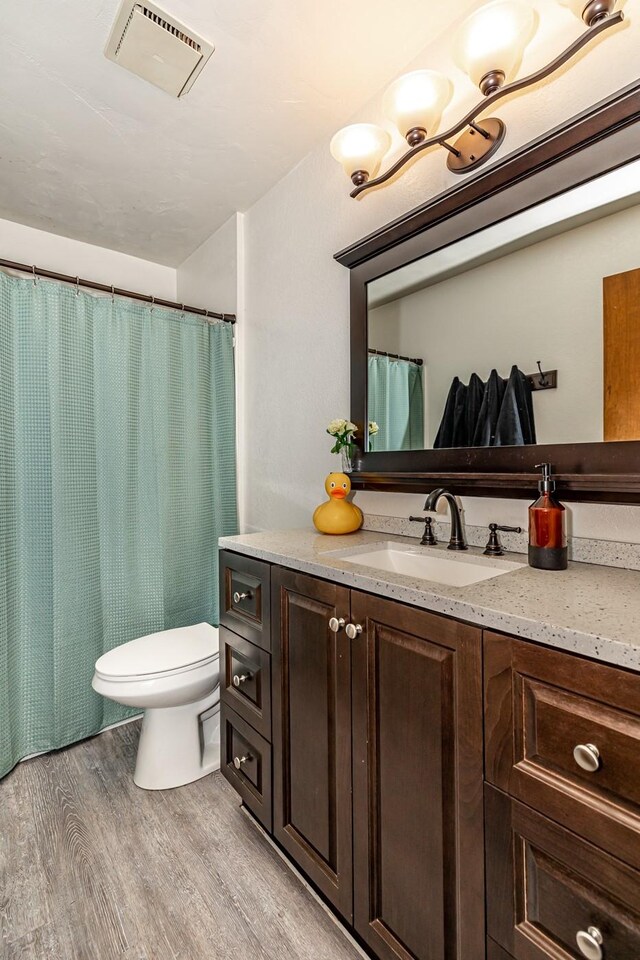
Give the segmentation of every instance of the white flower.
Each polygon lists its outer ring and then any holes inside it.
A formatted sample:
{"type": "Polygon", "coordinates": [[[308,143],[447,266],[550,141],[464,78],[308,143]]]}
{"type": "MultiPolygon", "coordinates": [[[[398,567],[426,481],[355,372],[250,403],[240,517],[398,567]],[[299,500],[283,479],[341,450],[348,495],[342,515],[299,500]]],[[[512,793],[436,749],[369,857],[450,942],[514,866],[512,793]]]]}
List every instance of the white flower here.
{"type": "Polygon", "coordinates": [[[357,429],[356,425],[350,421],[343,419],[334,419],[328,424],[327,431],[331,436],[348,435],[352,435],[356,433],[357,429]]]}
{"type": "Polygon", "coordinates": [[[333,419],[329,424],[327,428],[327,432],[332,435],[335,436],[345,431],[347,425],[347,421],[343,419],[333,419]]]}
{"type": "Polygon", "coordinates": [[[378,433],[379,429],[379,428],[378,424],[374,421],[370,421],[369,424],[369,432],[370,436],[372,436],[378,433]]]}

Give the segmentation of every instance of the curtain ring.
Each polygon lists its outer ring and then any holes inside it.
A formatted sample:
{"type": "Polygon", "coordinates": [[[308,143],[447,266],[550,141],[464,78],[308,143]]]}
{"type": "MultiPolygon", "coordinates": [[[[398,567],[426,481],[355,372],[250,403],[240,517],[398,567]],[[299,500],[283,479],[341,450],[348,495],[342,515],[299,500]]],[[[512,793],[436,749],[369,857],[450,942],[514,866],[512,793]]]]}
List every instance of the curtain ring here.
{"type": "Polygon", "coordinates": [[[155,299],[154,295],[151,295],[151,314],[153,314],[155,303],[155,299]]]}
{"type": "Polygon", "coordinates": [[[75,280],[76,290],[76,296],[80,295],[79,294],[79,277],[76,276],[76,282],[75,280]]]}
{"type": "Polygon", "coordinates": [[[182,317],[183,320],[185,315],[184,310],[184,303],[182,303],[181,307],[182,313],[181,315],[182,317]]]}
{"type": "Polygon", "coordinates": [[[115,290],[114,285],[111,285],[111,295],[112,303],[116,302],[115,301],[115,290]]]}
{"type": "Polygon", "coordinates": [[[37,287],[37,278],[36,269],[35,265],[32,265],[33,283],[35,288],[36,285],[37,287]]]}

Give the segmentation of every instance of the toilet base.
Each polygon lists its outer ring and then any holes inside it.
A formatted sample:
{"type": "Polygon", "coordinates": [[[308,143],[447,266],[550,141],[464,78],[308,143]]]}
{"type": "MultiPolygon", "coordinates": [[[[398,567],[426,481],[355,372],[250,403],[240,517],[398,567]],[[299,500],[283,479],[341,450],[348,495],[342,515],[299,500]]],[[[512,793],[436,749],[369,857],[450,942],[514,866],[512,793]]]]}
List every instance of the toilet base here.
{"type": "Polygon", "coordinates": [[[195,781],[218,769],[220,765],[220,734],[219,701],[220,693],[219,688],[198,702],[170,708],[148,708],[143,717],[133,782],[140,788],[150,790],[161,790],[175,788],[195,781]]]}

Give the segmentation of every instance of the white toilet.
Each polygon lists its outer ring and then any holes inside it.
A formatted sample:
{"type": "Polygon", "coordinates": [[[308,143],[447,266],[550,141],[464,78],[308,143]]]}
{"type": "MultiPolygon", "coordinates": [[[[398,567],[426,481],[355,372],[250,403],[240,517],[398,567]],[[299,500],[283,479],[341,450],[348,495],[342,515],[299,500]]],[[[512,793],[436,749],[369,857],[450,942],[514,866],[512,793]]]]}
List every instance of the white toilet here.
{"type": "Polygon", "coordinates": [[[92,685],[97,693],[123,705],[145,709],[133,781],[143,789],[167,789],[193,782],[220,767],[219,676],[219,652],[218,629],[205,622],[192,626],[167,630],[139,638],[111,650],[97,660],[92,685]]]}

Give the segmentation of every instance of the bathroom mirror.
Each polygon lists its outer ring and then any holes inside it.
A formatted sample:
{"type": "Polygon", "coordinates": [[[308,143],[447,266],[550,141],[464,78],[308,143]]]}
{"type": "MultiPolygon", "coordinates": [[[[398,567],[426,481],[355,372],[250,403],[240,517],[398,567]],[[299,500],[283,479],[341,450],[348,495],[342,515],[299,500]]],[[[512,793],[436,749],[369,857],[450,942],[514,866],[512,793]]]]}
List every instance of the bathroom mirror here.
{"type": "Polygon", "coordinates": [[[351,270],[352,420],[358,424],[361,450],[353,480],[354,487],[427,490],[431,482],[452,484],[458,493],[515,496],[535,488],[537,462],[552,461],[566,498],[634,502],[640,501],[640,84],[636,84],[505,159],[499,164],[336,255],[351,270]]]}
{"type": "Polygon", "coordinates": [[[368,438],[368,449],[376,451],[640,440],[640,161],[636,161],[367,283],[367,419],[378,424],[378,432],[368,438]]]}

